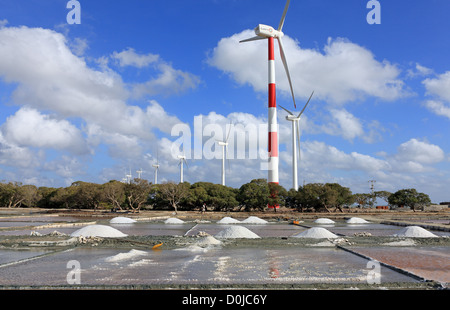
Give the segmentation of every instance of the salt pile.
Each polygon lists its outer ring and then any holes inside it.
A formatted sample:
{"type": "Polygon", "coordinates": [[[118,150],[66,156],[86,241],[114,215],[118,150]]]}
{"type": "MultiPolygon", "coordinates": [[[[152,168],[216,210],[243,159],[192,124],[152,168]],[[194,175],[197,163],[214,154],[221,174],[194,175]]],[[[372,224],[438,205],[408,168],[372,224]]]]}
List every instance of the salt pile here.
{"type": "Polygon", "coordinates": [[[133,249],[126,253],[120,253],[116,255],[112,256],[106,258],[105,261],[110,262],[118,262],[135,258],[135,257],[142,256],[147,254],[147,252],[133,249]]]}
{"type": "Polygon", "coordinates": [[[258,217],[254,216],[251,216],[246,219],[242,221],[241,222],[241,223],[252,224],[264,224],[268,223],[267,221],[258,217]]]}
{"type": "Polygon", "coordinates": [[[197,245],[202,246],[216,245],[220,245],[222,242],[218,240],[212,236],[211,236],[202,237],[202,238],[196,242],[197,245]]]}
{"type": "Polygon", "coordinates": [[[332,224],[336,223],[332,220],[327,218],[319,218],[320,219],[316,219],[314,222],[314,223],[321,224],[332,224]]]}
{"type": "Polygon", "coordinates": [[[126,217],[119,217],[121,216],[111,219],[110,222],[112,224],[126,224],[135,223],[136,221],[136,220],[126,217]]]}
{"type": "Polygon", "coordinates": [[[421,227],[417,226],[407,226],[406,228],[402,229],[399,233],[394,235],[394,236],[403,237],[417,237],[421,238],[438,237],[438,236],[432,233],[421,227]]]}
{"type": "Polygon", "coordinates": [[[309,229],[305,231],[293,236],[293,237],[300,238],[335,238],[339,237],[326,229],[321,227],[314,227],[309,229]]]}
{"type": "Polygon", "coordinates": [[[236,219],[229,217],[225,217],[223,218],[216,223],[221,224],[231,224],[240,223],[240,221],[236,219]]]}
{"type": "Polygon", "coordinates": [[[186,223],[182,220],[177,218],[169,218],[163,223],[168,224],[181,224],[186,223]]]}
{"type": "Polygon", "coordinates": [[[127,235],[112,227],[104,225],[89,225],[87,226],[82,228],[76,231],[71,234],[72,237],[77,237],[81,236],[88,237],[123,237],[127,236],[127,235]]]}
{"type": "Polygon", "coordinates": [[[241,226],[232,226],[222,231],[214,236],[220,239],[221,238],[248,238],[252,239],[259,238],[261,237],[259,236],[245,227],[241,226]]]}
{"type": "Polygon", "coordinates": [[[349,219],[346,222],[350,224],[356,224],[369,223],[369,222],[361,218],[357,217],[353,217],[349,219]]]}

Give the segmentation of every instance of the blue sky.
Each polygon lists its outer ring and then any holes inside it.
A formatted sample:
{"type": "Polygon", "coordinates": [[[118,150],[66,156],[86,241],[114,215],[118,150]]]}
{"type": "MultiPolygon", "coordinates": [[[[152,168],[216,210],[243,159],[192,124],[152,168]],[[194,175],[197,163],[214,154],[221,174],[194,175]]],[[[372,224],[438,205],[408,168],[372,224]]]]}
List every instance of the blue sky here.
{"type": "MultiPolygon", "coordinates": [[[[199,181],[221,183],[221,150],[212,143],[227,132],[227,125],[233,124],[234,143],[227,164],[227,185],[237,187],[255,178],[267,178],[267,171],[261,169],[262,155],[250,159],[254,147],[264,150],[266,135],[248,135],[244,158],[237,159],[240,150],[236,142],[249,126],[260,128],[267,123],[267,41],[260,41],[238,44],[239,40],[254,36],[253,28],[260,23],[277,27],[285,4],[285,0],[180,0],[170,1],[114,0],[81,0],[81,24],[67,24],[67,0],[0,0],[0,172],[2,180],[12,180],[43,186],[66,186],[77,180],[103,183],[112,179],[121,180],[130,169],[134,177],[142,167],[143,177],[153,181],[154,171],[152,164],[160,162],[159,181],[179,180],[179,166],[173,146],[181,137],[172,131],[177,128],[189,128],[194,136],[195,120],[201,120],[202,157],[194,157],[194,137],[184,147],[190,158],[184,179],[192,183],[199,181]]],[[[448,201],[448,185],[450,173],[450,143],[447,136],[450,128],[450,41],[448,37],[450,2],[443,0],[425,1],[381,0],[381,24],[369,25],[365,17],[370,11],[365,0],[292,0],[285,20],[283,41],[299,110],[314,89],[315,93],[301,120],[301,160],[299,164],[299,182],[337,182],[355,192],[369,192],[369,180],[376,180],[375,190],[395,191],[404,188],[415,188],[430,195],[433,202],[448,201]]],[[[280,109],[278,115],[280,142],[280,185],[291,188],[291,125],[285,119],[286,113],[280,109]]],[[[277,104],[293,109],[289,88],[276,45],[277,104]]]]}

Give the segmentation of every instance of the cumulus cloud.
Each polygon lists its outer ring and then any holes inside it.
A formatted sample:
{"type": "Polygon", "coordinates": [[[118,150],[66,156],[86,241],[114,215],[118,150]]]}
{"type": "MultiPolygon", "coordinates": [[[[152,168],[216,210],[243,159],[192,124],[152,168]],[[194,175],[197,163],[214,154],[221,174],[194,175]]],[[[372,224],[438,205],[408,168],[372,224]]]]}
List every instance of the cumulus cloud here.
{"type": "Polygon", "coordinates": [[[118,61],[119,65],[124,67],[125,66],[133,66],[139,68],[147,67],[149,65],[159,60],[159,55],[152,54],[150,53],[145,55],[141,55],[135,52],[134,48],[129,48],[121,52],[114,52],[111,57],[112,58],[118,61]]]}
{"type": "Polygon", "coordinates": [[[88,148],[79,129],[65,120],[52,119],[50,116],[42,114],[36,110],[28,108],[22,108],[14,115],[9,117],[2,128],[5,138],[11,142],[19,146],[28,146],[42,148],[51,148],[61,150],[67,150],[75,154],[84,154],[88,152],[88,148]]]}
{"type": "Polygon", "coordinates": [[[434,164],[440,162],[444,160],[445,156],[444,152],[439,146],[435,145],[415,139],[412,139],[402,144],[398,147],[398,151],[395,157],[397,160],[405,162],[413,162],[421,164],[434,164]]]}
{"type": "MultiPolygon", "coordinates": [[[[371,96],[386,100],[393,100],[407,95],[403,81],[399,78],[400,70],[394,65],[386,61],[377,61],[370,51],[345,39],[340,38],[328,40],[322,51],[312,49],[302,48],[299,43],[288,36],[284,36],[283,42],[292,80],[296,82],[294,92],[301,97],[309,97],[311,90],[315,90],[316,97],[338,103],[343,103],[354,100],[362,96],[371,96]]],[[[227,73],[239,84],[249,84],[257,91],[265,91],[267,87],[267,66],[263,64],[267,62],[267,42],[263,40],[239,44],[239,40],[254,36],[253,31],[247,30],[229,37],[221,39],[212,52],[208,60],[209,64],[227,73]]],[[[276,71],[277,87],[285,93],[289,93],[289,86],[280,57],[276,57],[276,71]]]]}
{"type": "Polygon", "coordinates": [[[435,99],[426,100],[425,105],[429,110],[438,115],[446,117],[450,119],[450,71],[447,72],[438,76],[434,78],[427,78],[422,82],[426,89],[428,95],[435,97],[435,99]]]}

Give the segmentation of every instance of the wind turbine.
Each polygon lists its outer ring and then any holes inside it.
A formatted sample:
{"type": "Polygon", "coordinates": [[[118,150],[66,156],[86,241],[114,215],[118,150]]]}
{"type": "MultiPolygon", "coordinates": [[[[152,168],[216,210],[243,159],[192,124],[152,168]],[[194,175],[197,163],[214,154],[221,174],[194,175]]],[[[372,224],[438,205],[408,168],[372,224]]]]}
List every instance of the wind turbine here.
{"type": "Polygon", "coordinates": [[[141,175],[143,171],[142,172],[142,168],[139,169],[141,170],[136,171],[138,174],[138,179],[141,179],[141,175]]]}
{"type": "Polygon", "coordinates": [[[129,174],[126,175],[128,185],[129,183],[130,185],[132,178],[131,170],[130,168],[129,174]]]}
{"type": "Polygon", "coordinates": [[[297,164],[297,147],[296,143],[298,140],[298,152],[300,158],[300,138],[299,121],[301,116],[305,110],[314,93],[314,90],[306,103],[304,107],[301,111],[297,116],[292,112],[288,110],[280,105],[281,108],[285,110],[288,114],[285,119],[292,122],[292,158],[293,180],[293,188],[298,191],[298,184],[297,171],[298,173],[297,164]]]}
{"type": "Polygon", "coordinates": [[[180,183],[183,183],[183,161],[187,166],[186,157],[185,155],[178,155],[178,157],[180,161],[179,165],[180,167],[180,183]]]}
{"type": "Polygon", "coordinates": [[[221,174],[222,180],[222,185],[225,186],[225,160],[227,152],[228,141],[231,130],[231,123],[229,129],[228,134],[225,141],[221,141],[217,140],[218,145],[221,146],[222,146],[222,176],[221,174]]]}
{"type": "MultiPolygon", "coordinates": [[[[286,72],[290,87],[291,93],[294,103],[294,107],[296,108],[295,98],[289,71],[285,55],[282,39],[284,35],[282,31],[286,14],[291,0],[288,0],[286,4],[277,30],[270,26],[260,24],[254,29],[256,36],[248,39],[242,40],[239,43],[257,40],[268,39],[268,61],[269,65],[268,84],[268,105],[269,109],[268,116],[268,151],[269,155],[268,170],[268,183],[279,183],[278,167],[279,165],[278,150],[278,143],[276,97],[275,71],[274,48],[274,37],[278,40],[281,58],[286,72]]],[[[280,206],[273,206],[269,205],[269,209],[277,208],[280,206]]]]}

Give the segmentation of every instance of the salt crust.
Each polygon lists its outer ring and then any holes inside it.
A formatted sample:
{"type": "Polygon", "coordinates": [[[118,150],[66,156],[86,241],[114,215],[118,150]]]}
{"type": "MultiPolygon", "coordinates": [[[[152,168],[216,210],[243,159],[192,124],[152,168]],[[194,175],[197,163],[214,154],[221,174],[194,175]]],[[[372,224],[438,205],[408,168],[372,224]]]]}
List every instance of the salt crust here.
{"type": "Polygon", "coordinates": [[[397,234],[393,235],[395,236],[402,237],[416,237],[423,238],[438,237],[438,236],[434,234],[419,226],[408,226],[403,229],[397,234]]]}
{"type": "Polygon", "coordinates": [[[215,235],[215,237],[220,239],[221,238],[248,238],[252,239],[259,238],[261,237],[259,236],[245,227],[241,226],[231,226],[233,227],[229,227],[215,235]]]}
{"type": "Polygon", "coordinates": [[[121,216],[113,218],[110,221],[111,224],[126,224],[135,223],[136,221],[136,220],[126,217],[119,217],[121,216]]]}
{"type": "Polygon", "coordinates": [[[339,237],[326,229],[321,227],[314,227],[293,236],[293,237],[300,238],[318,238],[316,239],[323,238],[335,238],[339,237]]]}
{"type": "Polygon", "coordinates": [[[169,218],[163,223],[168,224],[181,224],[186,223],[182,220],[177,218],[169,218]]]}
{"type": "Polygon", "coordinates": [[[104,225],[88,225],[72,233],[71,236],[74,237],[82,236],[87,237],[123,237],[127,236],[127,235],[116,229],[112,227],[104,225]]]}
{"type": "Polygon", "coordinates": [[[147,252],[133,249],[128,252],[124,253],[120,253],[113,256],[108,257],[104,260],[107,262],[118,262],[126,260],[129,260],[139,256],[147,255],[147,252]]]}

